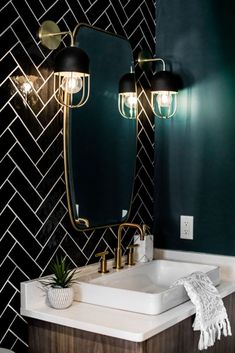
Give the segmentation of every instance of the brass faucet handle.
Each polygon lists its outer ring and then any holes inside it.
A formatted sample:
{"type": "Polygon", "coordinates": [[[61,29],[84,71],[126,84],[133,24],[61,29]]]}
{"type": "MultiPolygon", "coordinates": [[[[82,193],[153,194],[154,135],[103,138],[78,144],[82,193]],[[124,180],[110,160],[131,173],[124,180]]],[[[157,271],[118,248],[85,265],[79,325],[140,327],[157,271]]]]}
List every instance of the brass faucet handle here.
{"type": "Polygon", "coordinates": [[[135,265],[134,258],[134,248],[138,247],[140,245],[138,244],[133,244],[131,245],[130,245],[126,248],[129,250],[127,256],[127,262],[126,264],[130,266],[131,266],[135,265]]]}
{"type": "Polygon", "coordinates": [[[102,251],[104,252],[100,252],[96,254],[95,253],[95,257],[101,257],[100,265],[100,269],[97,271],[100,273],[107,273],[110,271],[108,270],[107,269],[107,262],[106,255],[110,254],[109,253],[109,251],[102,251]]]}

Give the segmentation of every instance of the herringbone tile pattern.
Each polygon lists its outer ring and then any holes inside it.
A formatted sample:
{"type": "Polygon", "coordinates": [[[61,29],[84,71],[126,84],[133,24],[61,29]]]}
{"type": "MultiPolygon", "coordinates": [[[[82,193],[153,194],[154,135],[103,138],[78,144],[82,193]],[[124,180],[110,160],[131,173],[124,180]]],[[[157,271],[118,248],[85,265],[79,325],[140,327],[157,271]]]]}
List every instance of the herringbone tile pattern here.
{"type": "MultiPolygon", "coordinates": [[[[111,252],[116,242],[116,228],[107,228],[81,233],[74,232],[68,217],[64,180],[63,161],[62,112],[55,102],[52,89],[52,78],[51,63],[54,54],[40,46],[36,36],[39,24],[48,19],[56,21],[61,28],[73,28],[77,22],[85,22],[124,36],[130,40],[135,58],[140,50],[144,48],[154,52],[155,42],[155,0],[1,0],[0,17],[0,163],[0,297],[0,346],[10,348],[19,353],[27,352],[27,322],[20,314],[20,282],[46,274],[48,264],[56,254],[67,254],[74,265],[79,266],[96,261],[94,257],[95,253],[107,247],[111,252]],[[27,101],[16,89],[12,76],[21,74],[26,75],[29,66],[33,75],[37,76],[34,94],[27,101]]],[[[131,216],[130,221],[151,224],[153,212],[153,120],[149,111],[148,97],[144,91],[140,89],[141,105],[138,127],[138,147],[136,175],[131,216]]],[[[137,68],[140,86],[148,86],[148,78],[137,68]]]]}

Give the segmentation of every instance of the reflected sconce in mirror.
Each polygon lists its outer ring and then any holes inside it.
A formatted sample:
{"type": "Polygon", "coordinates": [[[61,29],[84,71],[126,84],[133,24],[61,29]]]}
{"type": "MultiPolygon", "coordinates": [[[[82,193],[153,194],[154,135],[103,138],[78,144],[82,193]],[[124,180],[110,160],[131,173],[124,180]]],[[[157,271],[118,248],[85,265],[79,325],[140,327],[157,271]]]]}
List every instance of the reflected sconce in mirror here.
{"type": "Polygon", "coordinates": [[[149,70],[151,66],[148,66],[153,62],[160,61],[162,64],[162,70],[155,73],[151,81],[151,107],[154,114],[160,118],[164,118],[164,119],[172,117],[175,113],[177,109],[177,96],[179,88],[179,78],[173,73],[169,71],[166,71],[166,65],[164,60],[160,58],[152,58],[148,52],[141,52],[138,57],[138,61],[139,65],[144,71],[149,70]]]}
{"type": "MultiPolygon", "coordinates": [[[[34,75],[28,75],[24,76],[23,74],[19,75],[11,76],[11,79],[12,83],[17,91],[19,92],[22,97],[24,105],[27,106],[27,104],[31,106],[32,106],[37,103],[38,98],[36,92],[37,86],[36,82],[38,81],[38,77],[34,75]]],[[[14,88],[11,93],[14,94],[14,88]]]]}
{"type": "Polygon", "coordinates": [[[137,115],[137,104],[138,106],[137,92],[135,76],[135,75],[131,66],[131,70],[130,73],[124,74],[121,78],[119,82],[118,106],[119,111],[122,116],[127,119],[136,119],[137,115]]]}
{"type": "Polygon", "coordinates": [[[89,56],[80,48],[76,47],[74,38],[78,25],[75,28],[73,32],[69,31],[61,32],[57,24],[52,21],[44,21],[41,26],[38,33],[38,36],[43,46],[52,50],[57,49],[60,44],[62,39],[62,35],[70,35],[70,46],[62,49],[56,56],[54,62],[54,90],[56,99],[59,104],[71,108],[78,108],[84,105],[87,101],[89,97],[90,91],[89,56]]]}

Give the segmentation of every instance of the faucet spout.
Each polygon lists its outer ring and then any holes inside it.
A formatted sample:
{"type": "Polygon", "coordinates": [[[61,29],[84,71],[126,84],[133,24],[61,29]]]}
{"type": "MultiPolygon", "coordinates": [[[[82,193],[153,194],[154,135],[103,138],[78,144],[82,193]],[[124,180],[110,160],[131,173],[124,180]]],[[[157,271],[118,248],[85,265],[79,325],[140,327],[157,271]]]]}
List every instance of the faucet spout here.
{"type": "Polygon", "coordinates": [[[122,246],[121,248],[122,232],[123,228],[128,227],[132,228],[136,228],[139,231],[140,235],[140,239],[143,239],[144,235],[143,230],[140,225],[133,223],[123,223],[119,225],[118,230],[118,242],[115,257],[115,263],[114,268],[119,269],[123,268],[122,263],[122,246]]]}

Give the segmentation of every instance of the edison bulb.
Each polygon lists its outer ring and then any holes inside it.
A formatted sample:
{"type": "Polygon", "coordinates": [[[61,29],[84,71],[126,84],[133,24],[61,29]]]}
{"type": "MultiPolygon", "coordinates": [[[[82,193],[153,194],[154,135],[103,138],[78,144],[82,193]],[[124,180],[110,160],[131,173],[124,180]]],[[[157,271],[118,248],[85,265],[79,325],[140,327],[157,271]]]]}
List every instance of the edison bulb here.
{"type": "Polygon", "coordinates": [[[168,108],[171,105],[172,101],[172,96],[171,92],[167,91],[163,91],[160,93],[158,93],[157,98],[157,102],[159,106],[160,107],[164,108],[168,108]]]}
{"type": "Polygon", "coordinates": [[[33,85],[33,83],[29,81],[30,82],[26,82],[22,83],[21,87],[20,88],[21,92],[25,95],[29,94],[30,93],[31,93],[33,85]]]}
{"type": "Polygon", "coordinates": [[[137,105],[137,99],[136,94],[126,94],[124,98],[124,103],[126,106],[127,107],[131,109],[136,109],[137,105]]]}
{"type": "Polygon", "coordinates": [[[82,89],[83,83],[83,82],[81,77],[75,77],[72,76],[68,77],[63,77],[62,82],[62,89],[68,93],[71,94],[77,93],[82,89]]]}

